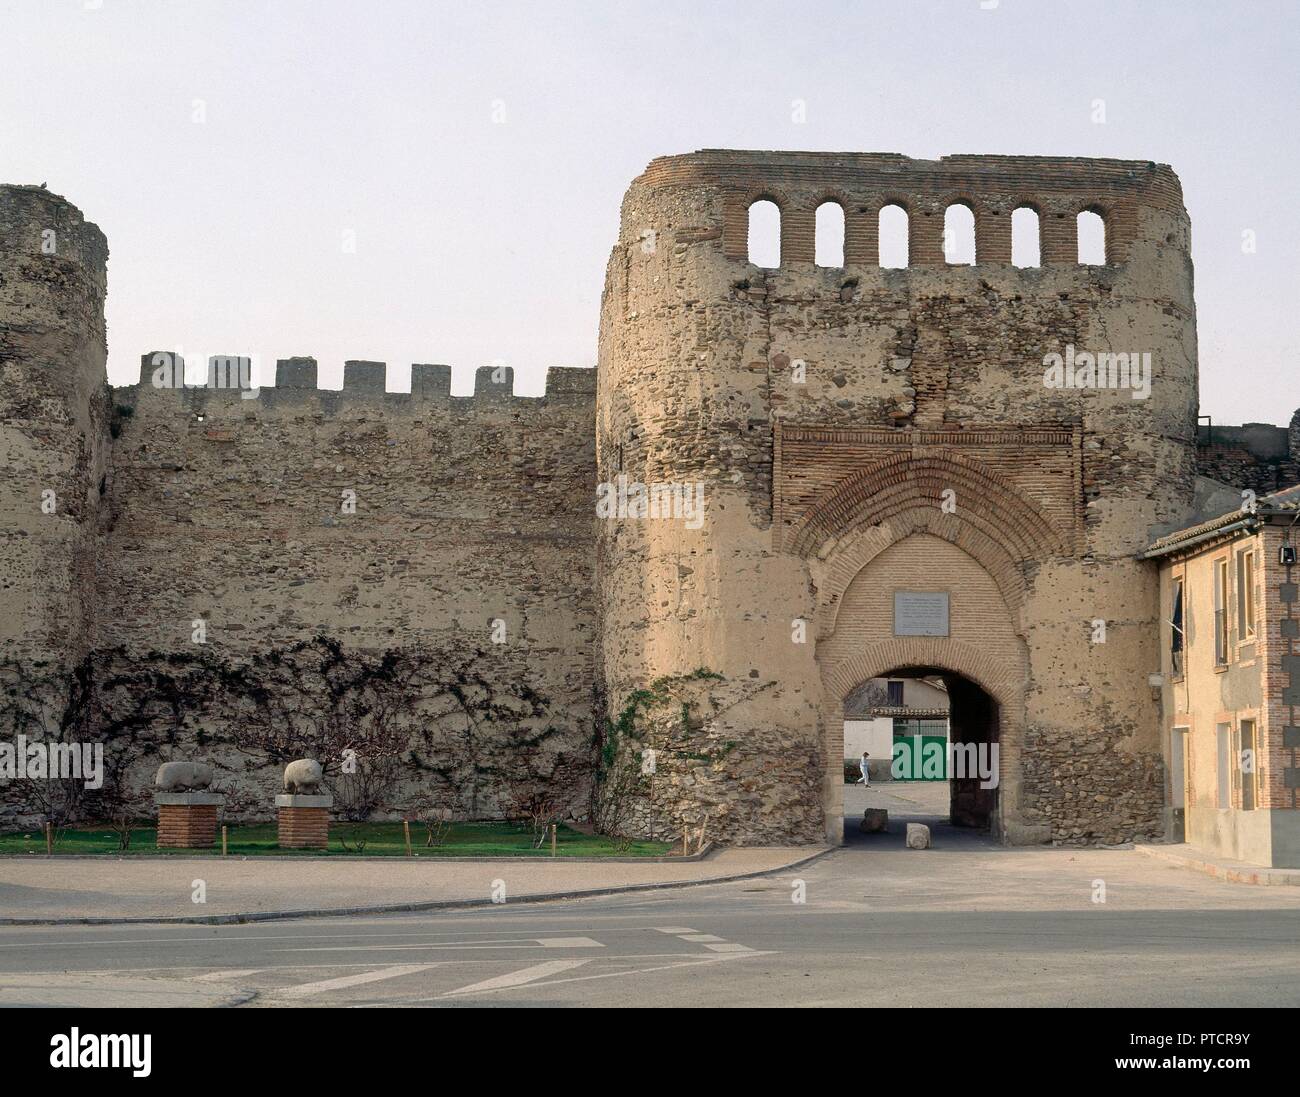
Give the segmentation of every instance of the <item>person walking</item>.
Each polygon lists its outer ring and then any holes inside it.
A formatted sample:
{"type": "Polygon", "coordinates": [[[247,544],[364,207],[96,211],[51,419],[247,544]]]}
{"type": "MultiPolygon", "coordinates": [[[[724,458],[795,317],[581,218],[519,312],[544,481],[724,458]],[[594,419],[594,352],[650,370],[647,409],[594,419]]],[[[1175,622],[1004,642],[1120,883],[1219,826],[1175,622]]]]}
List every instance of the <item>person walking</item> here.
{"type": "Polygon", "coordinates": [[[860,783],[869,788],[870,786],[869,773],[869,753],[864,750],[861,758],[860,765],[861,779],[856,783],[860,783]]]}

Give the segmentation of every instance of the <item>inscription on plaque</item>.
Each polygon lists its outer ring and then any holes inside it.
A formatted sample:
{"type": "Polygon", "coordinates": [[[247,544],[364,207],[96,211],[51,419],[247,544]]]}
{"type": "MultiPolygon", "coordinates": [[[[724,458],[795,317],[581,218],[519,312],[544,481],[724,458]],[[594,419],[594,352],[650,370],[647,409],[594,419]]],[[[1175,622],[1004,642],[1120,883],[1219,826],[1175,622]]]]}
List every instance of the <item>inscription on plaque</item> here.
{"type": "Polygon", "coordinates": [[[894,596],[894,634],[900,636],[949,636],[949,595],[945,592],[915,592],[895,591],[894,596]]]}

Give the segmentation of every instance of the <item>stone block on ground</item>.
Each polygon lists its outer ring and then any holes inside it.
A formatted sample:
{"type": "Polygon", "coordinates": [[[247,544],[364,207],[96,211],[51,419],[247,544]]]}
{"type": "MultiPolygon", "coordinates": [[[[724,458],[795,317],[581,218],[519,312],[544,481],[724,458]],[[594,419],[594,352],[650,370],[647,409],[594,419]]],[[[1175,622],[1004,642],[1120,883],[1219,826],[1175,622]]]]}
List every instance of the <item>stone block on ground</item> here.
{"type": "Polygon", "coordinates": [[[860,823],[860,830],[864,833],[875,833],[887,831],[888,826],[888,810],[881,808],[866,808],[860,823]]]}
{"type": "Polygon", "coordinates": [[[926,849],[930,847],[930,829],[926,824],[908,823],[906,834],[906,846],[910,849],[926,849]]]}

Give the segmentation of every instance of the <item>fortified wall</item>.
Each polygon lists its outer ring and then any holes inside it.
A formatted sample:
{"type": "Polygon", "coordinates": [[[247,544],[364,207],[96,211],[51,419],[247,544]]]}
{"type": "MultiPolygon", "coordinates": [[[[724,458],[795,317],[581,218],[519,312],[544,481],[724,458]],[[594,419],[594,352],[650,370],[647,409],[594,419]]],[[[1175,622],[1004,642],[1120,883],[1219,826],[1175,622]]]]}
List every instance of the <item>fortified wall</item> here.
{"type": "MultiPolygon", "coordinates": [[[[383,363],[348,362],[341,392],[316,388],[316,362],[302,357],[277,363],[276,386],[254,393],[227,386],[226,359],[209,363],[208,387],[160,387],[184,378],[184,365],[166,354],[144,355],[140,384],[111,390],[104,382],[104,239],[66,201],[32,187],[0,189],[0,389],[5,409],[0,434],[0,554],[6,593],[0,614],[7,734],[105,740],[112,779],[137,800],[161,760],[195,756],[214,760],[232,818],[266,816],[284,760],[305,754],[322,758],[346,805],[410,811],[423,799],[468,818],[494,815],[510,802],[547,788],[578,815],[587,811],[595,684],[591,486],[594,480],[594,371],[552,368],[543,398],[515,397],[511,371],[479,370],[473,397],[451,397],[448,366],[414,365],[411,393],[387,393],[383,363]],[[42,253],[42,232],[56,228],[55,252],[42,253]],[[40,508],[45,490],[55,492],[52,513],[40,508]],[[344,779],[348,750],[358,776],[344,779]]],[[[16,812],[17,784],[1,793],[16,812]]]]}
{"type": "Polygon", "coordinates": [[[1288,428],[1265,423],[1248,423],[1241,426],[1226,426],[1203,421],[1198,430],[1198,471],[1202,475],[1240,489],[1250,489],[1262,496],[1300,483],[1300,410],[1296,410],[1288,428]]]}
{"type": "Polygon", "coordinates": [[[550,370],[544,398],[515,398],[509,371],[479,370],[474,397],[450,397],[448,367],[414,365],[411,393],[386,393],[383,363],[347,362],[342,391],[319,390],[310,357],[278,362],[275,387],[253,393],[229,384],[230,358],[209,361],[207,385],[181,385],[183,362],[146,353],[138,385],[105,385],[105,239],[70,203],[37,187],[0,187],[0,734],[104,742],[110,781],[100,802],[31,805],[17,783],[0,789],[0,815],[101,813],[109,802],[141,802],[158,761],[195,756],[215,761],[231,818],[265,817],[284,760],[319,756],[345,814],[448,809],[465,818],[521,812],[542,798],[614,832],[677,836],[688,825],[726,842],[839,841],[842,812],[842,700],[870,677],[938,675],[950,691],[954,740],[997,753],[994,787],[954,782],[953,817],[988,824],[1009,842],[1113,842],[1160,834],[1168,780],[1161,760],[1156,570],[1135,553],[1191,514],[1198,471],[1244,488],[1287,474],[1300,453],[1300,427],[1197,430],[1197,356],[1188,219],[1171,169],[1139,161],[706,151],[654,161],[627,192],[603,293],[598,370],[550,370]],[[1150,389],[1047,383],[1046,355],[1150,355],[1150,389]],[[771,200],[781,211],[779,266],[761,268],[747,259],[749,208],[771,200]],[[878,261],[880,211],[892,204],[907,215],[909,265],[885,269],[878,261]],[[816,210],[829,201],[844,215],[843,265],[816,265],[816,210]],[[974,224],[975,263],[949,264],[942,239],[950,206],[964,207],[974,224]],[[1012,264],[1012,218],[1022,208],[1036,215],[1040,264],[1012,264]],[[702,508],[593,510],[593,486],[702,508]],[[1105,260],[1079,262],[1075,217],[1086,210],[1104,221],[1105,260]],[[933,616],[923,627],[898,608],[920,596],[933,616]]]}

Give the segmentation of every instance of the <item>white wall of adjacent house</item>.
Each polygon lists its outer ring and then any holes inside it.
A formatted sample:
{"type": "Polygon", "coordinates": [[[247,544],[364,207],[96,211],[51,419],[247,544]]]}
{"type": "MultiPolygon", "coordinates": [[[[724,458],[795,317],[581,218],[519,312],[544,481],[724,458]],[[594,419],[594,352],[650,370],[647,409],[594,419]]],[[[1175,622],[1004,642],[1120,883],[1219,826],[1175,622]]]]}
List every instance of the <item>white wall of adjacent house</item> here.
{"type": "Polygon", "coordinates": [[[868,751],[873,761],[888,762],[892,756],[893,730],[893,720],[887,716],[871,719],[845,719],[844,726],[845,758],[852,760],[860,760],[863,750],[868,751]]]}
{"type": "Polygon", "coordinates": [[[920,679],[905,679],[903,685],[904,706],[909,708],[936,709],[949,707],[949,697],[944,689],[920,679]]]}

